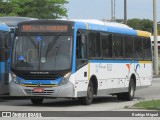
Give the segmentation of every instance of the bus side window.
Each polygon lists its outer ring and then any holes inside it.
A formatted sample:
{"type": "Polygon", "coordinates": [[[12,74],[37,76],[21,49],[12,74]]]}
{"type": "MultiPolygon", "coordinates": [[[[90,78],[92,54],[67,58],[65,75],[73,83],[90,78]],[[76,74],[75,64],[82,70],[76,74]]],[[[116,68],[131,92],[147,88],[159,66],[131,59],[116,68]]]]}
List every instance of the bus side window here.
{"type": "Polygon", "coordinates": [[[112,58],[112,35],[110,34],[106,34],[102,33],[101,35],[102,47],[102,56],[104,59],[108,58],[112,58]]]}
{"type": "Polygon", "coordinates": [[[113,52],[114,58],[118,59],[122,59],[123,57],[123,36],[118,34],[114,34],[113,37],[113,49],[114,51],[113,52]]]}
{"type": "Polygon", "coordinates": [[[134,40],[134,54],[135,60],[143,60],[143,48],[141,47],[143,47],[142,43],[143,45],[143,39],[140,37],[135,37],[134,40]]]}
{"type": "Polygon", "coordinates": [[[150,38],[143,38],[143,46],[144,56],[144,60],[152,60],[151,46],[151,43],[150,38]]]}
{"type": "Polygon", "coordinates": [[[77,40],[76,47],[76,55],[77,59],[80,59],[81,58],[80,53],[80,45],[79,41],[81,40],[81,37],[78,33],[76,40],[77,40]]]}
{"type": "Polygon", "coordinates": [[[6,36],[6,40],[5,45],[6,48],[11,48],[11,43],[12,39],[11,36],[11,32],[8,32],[6,36]]]}
{"type": "Polygon", "coordinates": [[[134,49],[133,46],[133,42],[134,38],[131,36],[124,36],[124,58],[127,59],[133,59],[133,53],[134,49]]]}
{"type": "Polygon", "coordinates": [[[82,36],[81,39],[81,53],[82,59],[87,59],[87,45],[86,36],[82,36]]]}
{"type": "Polygon", "coordinates": [[[101,52],[100,37],[100,32],[90,32],[89,35],[89,57],[92,58],[101,58],[101,52]]]}
{"type": "Polygon", "coordinates": [[[0,31],[0,48],[4,48],[5,47],[5,43],[4,36],[2,31],[0,31]]]}
{"type": "Polygon", "coordinates": [[[7,45],[10,44],[7,42],[9,42],[11,38],[10,37],[10,32],[4,32],[0,31],[0,47],[3,48],[11,48],[7,45]]]}

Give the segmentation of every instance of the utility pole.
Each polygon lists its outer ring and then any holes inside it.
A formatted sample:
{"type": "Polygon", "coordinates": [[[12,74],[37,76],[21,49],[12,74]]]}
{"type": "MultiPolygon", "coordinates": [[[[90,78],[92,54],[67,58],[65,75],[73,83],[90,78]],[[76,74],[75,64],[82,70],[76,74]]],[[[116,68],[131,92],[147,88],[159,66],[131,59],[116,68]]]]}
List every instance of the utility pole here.
{"type": "Polygon", "coordinates": [[[115,0],[111,0],[111,20],[114,21],[115,21],[115,0]]]}
{"type": "Polygon", "coordinates": [[[124,0],[124,22],[127,26],[127,0],[124,0]]]}
{"type": "Polygon", "coordinates": [[[159,69],[158,60],[158,52],[157,37],[157,0],[153,0],[153,21],[154,35],[154,71],[156,75],[159,75],[159,70],[158,67],[159,69]]]}

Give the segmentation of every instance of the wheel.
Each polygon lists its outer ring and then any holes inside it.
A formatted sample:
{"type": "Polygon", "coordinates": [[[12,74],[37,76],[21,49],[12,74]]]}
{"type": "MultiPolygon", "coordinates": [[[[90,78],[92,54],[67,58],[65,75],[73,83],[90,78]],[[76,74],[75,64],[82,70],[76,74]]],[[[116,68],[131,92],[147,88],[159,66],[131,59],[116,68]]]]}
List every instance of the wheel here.
{"type": "Polygon", "coordinates": [[[79,98],[81,102],[82,105],[90,105],[92,103],[94,94],[93,93],[93,84],[90,80],[87,91],[87,95],[88,96],[79,98]]]}
{"type": "Polygon", "coordinates": [[[32,99],[31,100],[32,104],[37,105],[39,105],[43,103],[43,99],[39,99],[36,98],[32,99]]]}
{"type": "Polygon", "coordinates": [[[130,101],[133,100],[135,93],[135,88],[136,88],[134,80],[131,78],[129,85],[129,87],[128,92],[124,93],[118,93],[117,95],[117,99],[120,100],[126,100],[130,101]]]}
{"type": "Polygon", "coordinates": [[[131,79],[129,86],[128,98],[126,99],[130,101],[133,100],[135,94],[135,90],[136,86],[134,81],[135,80],[131,79]]]}

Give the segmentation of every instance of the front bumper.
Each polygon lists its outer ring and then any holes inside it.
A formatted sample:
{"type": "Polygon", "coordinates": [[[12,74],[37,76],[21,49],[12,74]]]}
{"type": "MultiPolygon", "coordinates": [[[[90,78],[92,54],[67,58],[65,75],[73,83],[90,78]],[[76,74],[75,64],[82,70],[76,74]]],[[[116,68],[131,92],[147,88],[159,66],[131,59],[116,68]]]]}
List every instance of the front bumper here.
{"type": "Polygon", "coordinates": [[[10,82],[10,95],[13,96],[22,96],[37,97],[51,97],[55,98],[59,97],[64,98],[73,98],[74,96],[74,85],[70,82],[69,82],[65,85],[55,87],[51,87],[47,88],[47,87],[44,88],[44,92],[34,92],[34,88],[36,87],[30,87],[22,86],[18,84],[16,84],[11,81],[10,82]]]}

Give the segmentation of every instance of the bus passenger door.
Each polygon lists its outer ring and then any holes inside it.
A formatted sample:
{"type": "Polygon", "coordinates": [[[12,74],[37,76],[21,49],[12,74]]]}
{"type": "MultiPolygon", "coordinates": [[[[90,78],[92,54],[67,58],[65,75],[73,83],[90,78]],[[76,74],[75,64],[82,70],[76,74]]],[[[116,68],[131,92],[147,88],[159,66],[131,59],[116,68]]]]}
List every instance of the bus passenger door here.
{"type": "Polygon", "coordinates": [[[76,74],[76,87],[75,85],[76,89],[75,89],[77,92],[77,97],[84,96],[86,95],[86,93],[88,85],[89,80],[88,79],[88,66],[89,62],[88,64],[87,53],[87,37],[86,35],[82,35],[82,33],[78,31],[77,33],[76,42],[76,71],[77,69],[76,74]]]}

